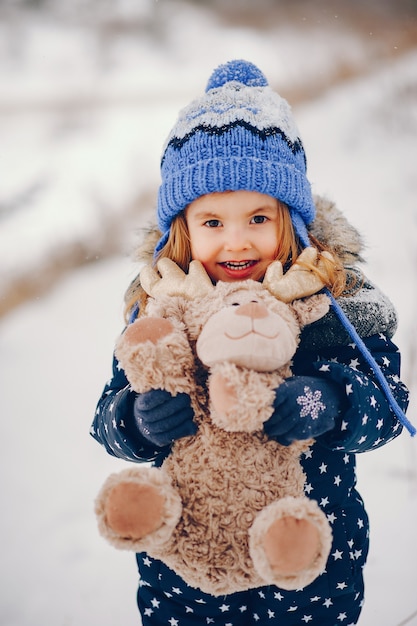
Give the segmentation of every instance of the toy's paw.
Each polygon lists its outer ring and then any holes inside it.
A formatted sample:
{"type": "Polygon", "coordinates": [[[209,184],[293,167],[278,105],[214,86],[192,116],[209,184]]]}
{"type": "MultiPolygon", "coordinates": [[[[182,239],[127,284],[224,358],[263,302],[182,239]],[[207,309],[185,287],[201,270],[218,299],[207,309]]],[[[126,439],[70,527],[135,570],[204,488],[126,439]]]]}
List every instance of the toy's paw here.
{"type": "Polygon", "coordinates": [[[104,512],[109,528],[117,535],[128,540],[138,540],[158,529],[162,525],[164,503],[164,499],[154,486],[127,482],[121,482],[113,487],[109,492],[104,505],[104,512]]]}
{"type": "Polygon", "coordinates": [[[330,528],[327,518],[315,502],[306,498],[295,498],[289,496],[273,503],[259,513],[250,531],[250,549],[252,558],[260,576],[270,584],[274,584],[284,589],[291,590],[302,588],[314,581],[317,576],[323,571],[330,551],[332,537],[330,528]]]}
{"type": "Polygon", "coordinates": [[[137,551],[148,549],[152,546],[163,544],[168,540],[179,519],[182,508],[180,497],[161,471],[154,468],[126,469],[118,474],[112,474],[104,484],[96,500],[95,509],[101,534],[115,547],[137,551]]]}
{"type": "Polygon", "coordinates": [[[238,404],[238,400],[236,391],[232,385],[226,380],[220,372],[216,372],[210,377],[209,388],[210,399],[218,417],[217,421],[220,421],[222,415],[225,420],[227,415],[231,414],[238,404]]]}
{"type": "Polygon", "coordinates": [[[116,345],[115,354],[125,372],[133,390],[140,394],[153,389],[164,389],[173,395],[184,392],[190,394],[193,385],[192,380],[194,360],[189,342],[182,325],[178,322],[157,317],[141,318],[130,325],[120,337],[116,345]]]}
{"type": "Polygon", "coordinates": [[[127,328],[123,336],[123,339],[126,344],[132,347],[150,340],[154,344],[155,344],[164,337],[170,334],[174,328],[172,323],[167,319],[155,317],[150,317],[148,318],[141,318],[137,320],[127,328]]]}
{"type": "Polygon", "coordinates": [[[305,519],[298,519],[292,516],[288,516],[273,521],[265,534],[263,542],[265,552],[271,568],[273,572],[280,576],[295,576],[313,563],[317,555],[319,543],[319,535],[317,527],[312,523],[305,519]]]}

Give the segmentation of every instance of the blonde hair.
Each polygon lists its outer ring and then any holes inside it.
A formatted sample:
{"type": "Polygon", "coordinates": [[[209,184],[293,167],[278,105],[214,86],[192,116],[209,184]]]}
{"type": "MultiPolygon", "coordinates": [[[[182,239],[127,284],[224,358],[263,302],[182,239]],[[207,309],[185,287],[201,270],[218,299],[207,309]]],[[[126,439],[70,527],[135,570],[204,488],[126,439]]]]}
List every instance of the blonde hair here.
{"type": "MultiPolygon", "coordinates": [[[[182,268],[184,272],[188,271],[189,265],[192,260],[190,239],[184,211],[174,218],[171,225],[168,240],[155,259],[155,263],[162,258],[169,258],[182,268]]],[[[278,244],[275,258],[283,264],[284,269],[288,269],[297,259],[303,249],[295,233],[288,208],[284,203],[278,202],[279,219],[277,221],[277,238],[278,244]]],[[[316,265],[303,264],[306,268],[317,274],[335,297],[340,296],[346,288],[347,280],[347,274],[342,262],[331,248],[323,244],[310,234],[311,245],[321,253],[325,251],[330,251],[334,258],[333,262],[320,254],[320,258],[324,265],[325,272],[321,271],[316,265]]],[[[125,300],[125,316],[127,320],[133,307],[138,303],[141,310],[146,302],[147,296],[140,284],[138,276],[127,290],[125,300]]],[[[254,276],[256,280],[261,280],[266,270],[268,263],[260,266],[258,276],[254,276]]]]}

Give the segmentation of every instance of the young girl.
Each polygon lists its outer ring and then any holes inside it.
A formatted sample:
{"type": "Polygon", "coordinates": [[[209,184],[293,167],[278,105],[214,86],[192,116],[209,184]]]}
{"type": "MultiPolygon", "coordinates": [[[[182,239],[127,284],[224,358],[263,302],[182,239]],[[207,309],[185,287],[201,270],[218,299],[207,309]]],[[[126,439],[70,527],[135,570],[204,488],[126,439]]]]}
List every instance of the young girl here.
{"type": "MultiPolygon", "coordinates": [[[[301,458],[306,477],[305,494],[318,502],[332,526],[333,544],[325,571],[305,589],[287,592],[272,585],[217,598],[190,586],[164,564],[143,553],[136,556],[140,574],[138,603],[143,625],[194,626],[208,624],[235,626],[275,623],[287,626],[306,624],[321,626],[352,625],[358,622],[364,595],[362,576],[368,550],[368,521],[363,502],[355,487],[355,454],[380,447],[401,433],[403,425],[415,433],[404,414],[409,394],[399,378],[400,356],[391,338],[396,328],[396,314],[389,300],[353,266],[361,259],[361,241],[359,235],[331,203],[312,197],[307,177],[304,150],[288,104],[271,90],[264,75],[253,64],[235,60],[214,70],[203,96],[184,109],[168,139],[161,162],[162,181],[159,192],[157,214],[159,230],[150,234],[140,256],[148,263],[167,256],[187,271],[191,259],[200,260],[212,281],[262,280],[268,264],[278,258],[288,269],[307,245],[332,252],[334,263],[323,254],[322,261],[327,264],[327,287],[332,296],[332,310],[322,319],[304,330],[293,364],[293,376],[276,389],[273,415],[264,425],[265,434],[285,445],[297,440],[313,437],[316,441],[301,458]]],[[[122,369],[114,358],[113,376],[100,397],[91,433],[112,455],[136,462],[151,461],[160,466],[175,440],[196,433],[189,396],[182,394],[173,397],[161,389],[138,395],[132,391],[122,369]]],[[[127,319],[133,322],[146,298],[137,279],[127,291],[127,319]]],[[[308,269],[319,274],[317,265],[308,269]]]]}

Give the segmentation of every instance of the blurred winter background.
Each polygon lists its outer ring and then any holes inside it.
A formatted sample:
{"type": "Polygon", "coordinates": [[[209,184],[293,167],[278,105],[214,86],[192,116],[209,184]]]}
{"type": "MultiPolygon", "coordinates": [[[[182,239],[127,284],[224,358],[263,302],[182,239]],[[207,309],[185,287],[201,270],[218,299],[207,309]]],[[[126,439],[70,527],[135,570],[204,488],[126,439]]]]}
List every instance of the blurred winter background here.
{"type": "MultiPolygon", "coordinates": [[[[154,207],[161,147],[180,107],[202,92],[213,67],[232,58],[245,58],[258,64],[274,87],[292,103],[305,145],[314,191],[333,199],[365,236],[368,263],[364,270],[388,293],[399,311],[400,325],[395,339],[403,354],[403,379],[417,392],[417,247],[417,5],[414,0],[207,0],[193,1],[147,0],[0,0],[0,408],[2,434],[0,626],[140,625],[135,605],[136,574],[133,556],[113,550],[98,537],[93,512],[93,498],[107,474],[124,466],[122,462],[111,458],[87,435],[97,399],[110,372],[113,343],[122,326],[122,293],[137,270],[130,257],[142,227],[148,225],[154,207]]],[[[361,626],[397,626],[417,624],[417,544],[415,530],[417,511],[417,442],[405,434],[389,446],[359,458],[359,484],[371,517],[371,550],[366,575],[368,591],[361,626]]],[[[415,399],[408,416],[417,425],[415,399]]]]}

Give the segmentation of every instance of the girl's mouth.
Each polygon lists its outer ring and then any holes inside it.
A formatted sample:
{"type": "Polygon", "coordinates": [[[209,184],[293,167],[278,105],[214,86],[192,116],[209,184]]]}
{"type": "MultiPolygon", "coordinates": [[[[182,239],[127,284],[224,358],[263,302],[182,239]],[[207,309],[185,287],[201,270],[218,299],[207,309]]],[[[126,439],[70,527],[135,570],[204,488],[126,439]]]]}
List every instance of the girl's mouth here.
{"type": "Polygon", "coordinates": [[[254,260],[244,260],[242,261],[229,261],[223,262],[219,264],[222,268],[226,275],[230,278],[239,280],[243,280],[250,277],[252,273],[255,266],[257,266],[258,262],[254,260]]]}

